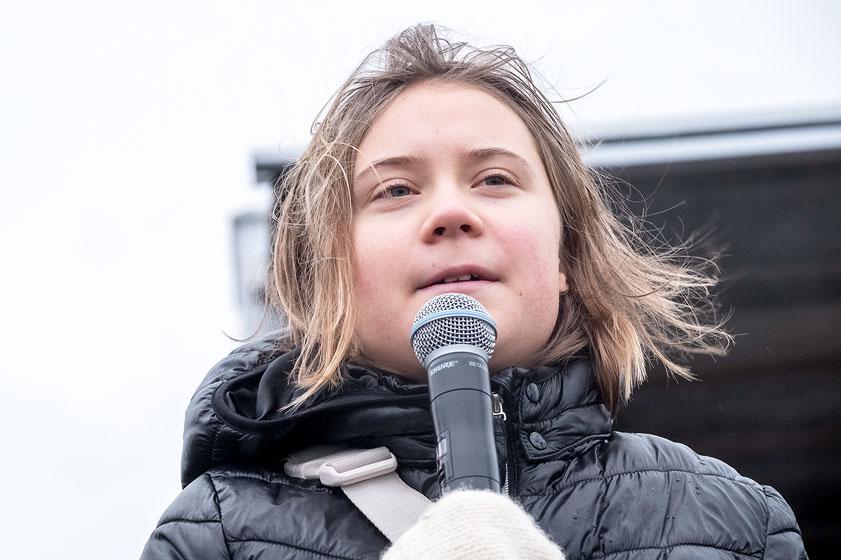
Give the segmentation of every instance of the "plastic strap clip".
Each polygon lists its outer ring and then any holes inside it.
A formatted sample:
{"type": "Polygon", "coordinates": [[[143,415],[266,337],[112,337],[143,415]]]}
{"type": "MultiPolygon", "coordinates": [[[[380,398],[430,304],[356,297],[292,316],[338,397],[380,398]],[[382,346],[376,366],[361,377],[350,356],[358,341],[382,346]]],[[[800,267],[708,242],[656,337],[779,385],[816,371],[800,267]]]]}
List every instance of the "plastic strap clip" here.
{"type": "Polygon", "coordinates": [[[291,476],[312,480],[319,479],[324,486],[341,487],[353,484],[394,472],[397,467],[397,459],[387,447],[368,449],[352,449],[330,446],[316,446],[289,455],[284,466],[284,471],[291,476]]]}

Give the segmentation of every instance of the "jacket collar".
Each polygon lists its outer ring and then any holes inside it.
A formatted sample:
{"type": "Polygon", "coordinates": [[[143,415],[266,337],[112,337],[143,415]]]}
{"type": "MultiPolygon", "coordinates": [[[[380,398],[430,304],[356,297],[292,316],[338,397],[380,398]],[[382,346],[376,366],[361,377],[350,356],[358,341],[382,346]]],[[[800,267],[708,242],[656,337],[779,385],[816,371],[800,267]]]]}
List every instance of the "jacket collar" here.
{"type": "MultiPolygon", "coordinates": [[[[356,447],[388,446],[404,466],[435,464],[435,438],[426,385],[410,382],[389,372],[350,364],[343,369],[343,382],[337,389],[325,390],[296,410],[290,411],[282,408],[300,394],[288,378],[297,354],[293,351],[280,356],[250,371],[225,380],[216,387],[211,397],[212,414],[191,416],[219,418],[203,428],[215,432],[202,439],[214,442],[202,464],[270,462],[298,449],[322,443],[332,444],[341,443],[356,447]]],[[[502,398],[515,455],[532,463],[570,457],[588,441],[609,436],[612,419],[603,404],[587,359],[578,357],[556,365],[531,368],[507,368],[493,377],[492,388],[502,398]]]]}
{"type": "Polygon", "coordinates": [[[501,373],[496,380],[502,391],[510,396],[510,412],[517,442],[527,460],[540,462],[559,459],[573,455],[585,442],[608,437],[612,430],[612,418],[604,405],[588,360],[584,357],[576,357],[555,365],[527,369],[521,368],[512,368],[501,373]]]}

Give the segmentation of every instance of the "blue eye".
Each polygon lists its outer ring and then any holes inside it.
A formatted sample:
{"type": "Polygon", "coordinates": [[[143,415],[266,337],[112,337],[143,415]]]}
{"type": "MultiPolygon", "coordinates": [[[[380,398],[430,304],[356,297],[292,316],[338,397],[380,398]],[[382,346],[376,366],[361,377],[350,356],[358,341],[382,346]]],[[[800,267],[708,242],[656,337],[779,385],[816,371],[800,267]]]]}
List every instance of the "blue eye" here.
{"type": "Polygon", "coordinates": [[[388,198],[395,198],[402,197],[412,194],[410,188],[404,185],[394,185],[384,188],[381,192],[381,196],[388,198]]]}
{"type": "Polygon", "coordinates": [[[489,186],[500,186],[509,184],[513,184],[513,181],[506,176],[501,174],[495,174],[485,177],[481,182],[489,186]]]}

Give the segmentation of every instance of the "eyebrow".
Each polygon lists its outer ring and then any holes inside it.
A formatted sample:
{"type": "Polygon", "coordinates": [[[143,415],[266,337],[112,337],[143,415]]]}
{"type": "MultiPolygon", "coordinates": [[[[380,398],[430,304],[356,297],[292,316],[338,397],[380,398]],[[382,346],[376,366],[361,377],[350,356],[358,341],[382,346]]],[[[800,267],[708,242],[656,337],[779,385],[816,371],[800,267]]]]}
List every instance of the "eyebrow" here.
{"type": "MultiPolygon", "coordinates": [[[[513,152],[503,148],[493,147],[486,148],[476,148],[469,151],[462,158],[469,162],[478,162],[498,157],[502,157],[514,160],[524,166],[530,171],[532,171],[531,167],[523,157],[513,152]]],[[[373,161],[370,166],[359,173],[354,180],[358,181],[373,173],[376,168],[387,167],[416,166],[425,160],[416,156],[408,155],[397,156],[384,158],[373,161]]]]}

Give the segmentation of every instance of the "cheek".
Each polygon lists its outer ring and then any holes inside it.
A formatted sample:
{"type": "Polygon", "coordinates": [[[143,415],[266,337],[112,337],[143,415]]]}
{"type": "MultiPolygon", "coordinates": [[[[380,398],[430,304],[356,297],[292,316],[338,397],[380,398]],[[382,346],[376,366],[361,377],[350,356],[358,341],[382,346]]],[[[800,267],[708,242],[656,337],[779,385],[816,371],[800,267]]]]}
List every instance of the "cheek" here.
{"type": "Polygon", "coordinates": [[[359,297],[368,298],[378,294],[380,300],[383,295],[384,288],[388,288],[387,292],[392,292],[401,285],[399,279],[406,275],[405,259],[401,257],[400,246],[388,237],[362,230],[357,232],[354,240],[352,261],[355,292],[359,297]],[[360,243],[360,239],[368,240],[360,243]]]}
{"type": "Polygon", "coordinates": [[[532,291],[542,292],[546,290],[557,290],[559,286],[558,274],[560,270],[559,248],[560,244],[560,224],[556,221],[535,219],[522,219],[515,227],[509,229],[502,237],[507,253],[520,271],[519,277],[528,283],[532,291]]]}
{"type": "Polygon", "coordinates": [[[406,258],[402,256],[401,245],[375,229],[357,226],[353,231],[354,236],[352,262],[354,303],[356,307],[358,320],[357,327],[359,336],[371,336],[395,321],[401,311],[398,304],[404,293],[407,273],[406,258]]]}
{"type": "Polygon", "coordinates": [[[559,221],[536,219],[532,213],[532,220],[519,220],[516,227],[506,232],[504,236],[506,253],[509,257],[513,282],[512,286],[516,300],[509,312],[517,318],[512,326],[514,331],[509,334],[516,338],[523,337],[536,346],[529,351],[533,351],[550,337],[556,323],[560,300],[559,257],[560,228],[559,221]]]}
{"type": "Polygon", "coordinates": [[[353,278],[354,286],[353,293],[357,319],[356,330],[358,335],[365,337],[368,330],[380,328],[382,325],[377,324],[377,318],[382,317],[384,313],[382,308],[385,303],[382,298],[378,296],[378,288],[381,293],[382,282],[387,281],[379,273],[380,267],[380,258],[374,253],[359,251],[354,254],[353,265],[353,278]]]}
{"type": "Polygon", "coordinates": [[[370,290],[372,281],[376,278],[382,262],[386,257],[384,244],[377,243],[378,235],[377,229],[364,220],[360,223],[354,223],[352,228],[353,246],[353,253],[352,258],[354,279],[360,295],[366,291],[370,290]]]}
{"type": "Polygon", "coordinates": [[[382,298],[377,296],[377,288],[383,280],[379,273],[381,257],[374,246],[361,244],[355,242],[352,260],[353,265],[353,302],[356,312],[356,319],[354,330],[357,343],[364,354],[368,352],[378,333],[383,331],[386,326],[382,321],[387,314],[386,305],[382,298]]]}

